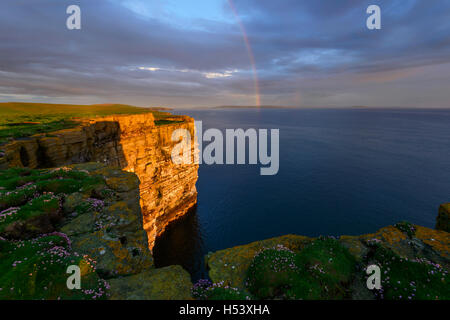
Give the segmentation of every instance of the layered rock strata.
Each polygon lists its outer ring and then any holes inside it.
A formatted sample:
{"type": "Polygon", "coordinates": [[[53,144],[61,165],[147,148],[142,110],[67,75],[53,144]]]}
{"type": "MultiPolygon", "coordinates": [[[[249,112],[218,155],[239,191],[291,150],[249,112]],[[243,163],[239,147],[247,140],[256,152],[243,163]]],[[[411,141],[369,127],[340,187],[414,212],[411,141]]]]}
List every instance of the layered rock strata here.
{"type": "MultiPolygon", "coordinates": [[[[14,141],[2,147],[3,155],[0,159],[0,169],[11,167],[28,167],[32,168],[55,167],[76,163],[93,162],[100,162],[136,174],[141,182],[139,187],[144,226],[147,232],[149,249],[153,248],[155,240],[164,230],[169,223],[185,213],[196,204],[197,194],[195,185],[198,177],[198,164],[187,164],[177,165],[172,162],[171,152],[176,143],[172,141],[172,133],[177,129],[185,129],[190,132],[191,140],[191,153],[193,158],[196,149],[193,118],[185,116],[173,116],[165,119],[159,126],[152,113],[112,116],[81,121],[78,127],[45,134],[40,134],[14,141]]],[[[117,183],[111,178],[110,184],[117,183]]]]}

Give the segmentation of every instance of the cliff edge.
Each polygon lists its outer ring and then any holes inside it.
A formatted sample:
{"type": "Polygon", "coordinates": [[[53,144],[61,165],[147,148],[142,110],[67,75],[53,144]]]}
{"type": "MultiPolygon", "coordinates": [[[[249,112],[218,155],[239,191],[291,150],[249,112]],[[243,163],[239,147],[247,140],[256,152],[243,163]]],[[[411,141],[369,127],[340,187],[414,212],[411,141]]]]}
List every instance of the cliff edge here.
{"type": "Polygon", "coordinates": [[[136,174],[140,182],[139,187],[144,226],[148,236],[148,246],[152,250],[156,238],[161,234],[169,223],[185,213],[197,203],[197,193],[195,185],[198,177],[198,165],[194,164],[174,165],[171,159],[171,150],[175,144],[171,139],[172,132],[177,129],[187,129],[191,133],[192,143],[192,155],[196,152],[194,120],[186,116],[173,116],[167,117],[163,120],[156,121],[152,113],[110,116],[79,121],[79,125],[73,128],[17,139],[1,147],[0,160],[0,170],[12,167],[44,168],[57,167],[72,164],[90,162],[98,162],[136,174]]]}

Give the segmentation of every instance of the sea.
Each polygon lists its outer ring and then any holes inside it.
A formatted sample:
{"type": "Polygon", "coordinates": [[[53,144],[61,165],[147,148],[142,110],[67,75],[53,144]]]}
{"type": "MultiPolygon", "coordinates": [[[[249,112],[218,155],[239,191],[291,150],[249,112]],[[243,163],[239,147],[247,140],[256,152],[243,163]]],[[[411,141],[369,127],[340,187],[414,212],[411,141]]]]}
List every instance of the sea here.
{"type": "Polygon", "coordinates": [[[195,209],[178,221],[170,225],[166,232],[157,239],[154,250],[155,264],[160,267],[176,264],[182,265],[191,275],[193,281],[208,277],[203,258],[207,253],[268,238],[289,234],[295,234],[315,237],[321,235],[355,235],[374,232],[382,227],[402,221],[407,221],[430,228],[434,228],[439,205],[450,200],[450,109],[356,108],[323,109],[208,109],[178,110],[173,113],[189,115],[202,123],[203,131],[213,127],[225,133],[225,129],[279,129],[279,170],[276,175],[266,176],[260,175],[261,165],[236,165],[200,164],[197,184],[198,203],[195,209]]]}

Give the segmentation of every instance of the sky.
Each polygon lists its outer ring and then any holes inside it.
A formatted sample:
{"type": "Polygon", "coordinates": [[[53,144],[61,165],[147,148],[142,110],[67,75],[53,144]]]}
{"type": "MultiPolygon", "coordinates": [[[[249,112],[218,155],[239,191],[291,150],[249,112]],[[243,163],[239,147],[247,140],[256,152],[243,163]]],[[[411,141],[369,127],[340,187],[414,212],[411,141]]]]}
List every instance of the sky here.
{"type": "Polygon", "coordinates": [[[160,106],[176,108],[211,107],[222,105],[270,105],[312,107],[336,107],[362,105],[376,107],[450,107],[450,0],[243,0],[0,0],[0,101],[17,101],[85,104],[104,103],[122,103],[143,106],[160,106]],[[381,30],[370,30],[366,27],[367,7],[373,3],[381,7],[381,30]],[[81,8],[81,30],[67,30],[67,7],[74,4],[81,8]]]}

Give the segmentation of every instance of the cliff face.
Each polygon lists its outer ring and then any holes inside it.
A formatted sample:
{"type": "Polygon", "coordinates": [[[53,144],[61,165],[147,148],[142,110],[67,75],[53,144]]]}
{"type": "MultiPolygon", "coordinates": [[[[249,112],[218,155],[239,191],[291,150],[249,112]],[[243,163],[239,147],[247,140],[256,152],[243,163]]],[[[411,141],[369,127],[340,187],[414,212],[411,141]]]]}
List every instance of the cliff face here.
{"type": "Polygon", "coordinates": [[[140,180],[140,198],[143,215],[144,228],[147,232],[149,248],[153,248],[156,237],[160,235],[169,223],[185,213],[196,204],[197,194],[195,184],[198,177],[198,164],[175,165],[171,159],[171,151],[176,143],[171,141],[172,132],[177,129],[188,129],[191,135],[192,156],[196,150],[193,119],[186,116],[174,116],[166,120],[164,125],[156,125],[153,115],[149,113],[140,115],[112,116],[82,121],[78,127],[46,134],[35,135],[28,138],[14,141],[2,147],[4,155],[0,159],[0,169],[11,167],[28,167],[32,168],[47,167],[55,167],[69,164],[90,162],[98,162],[117,167],[129,172],[134,172],[140,180]]]}

